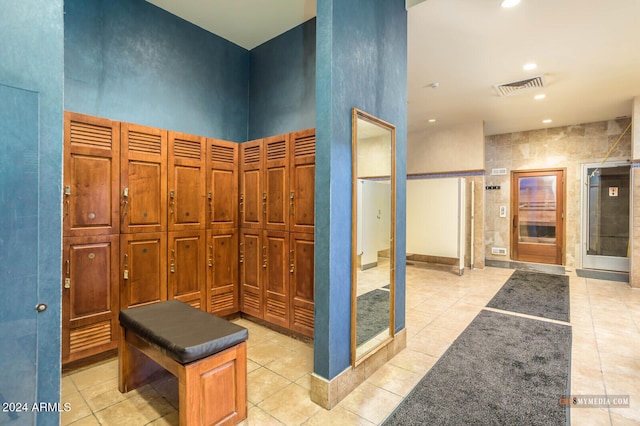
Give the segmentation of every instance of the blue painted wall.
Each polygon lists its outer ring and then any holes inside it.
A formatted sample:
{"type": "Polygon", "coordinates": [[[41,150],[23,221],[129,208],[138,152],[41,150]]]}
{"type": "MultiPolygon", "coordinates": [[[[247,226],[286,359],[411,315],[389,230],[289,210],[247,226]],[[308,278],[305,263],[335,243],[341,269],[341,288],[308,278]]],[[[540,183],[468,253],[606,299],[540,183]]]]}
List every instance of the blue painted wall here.
{"type": "Polygon", "coordinates": [[[351,108],[356,107],[397,126],[396,167],[397,184],[396,193],[396,331],[405,328],[406,184],[407,17],[404,0],[317,0],[316,95],[317,150],[316,167],[315,303],[316,307],[314,373],[331,380],[350,365],[350,331],[351,209],[351,108]]]}
{"type": "MultiPolygon", "coordinates": [[[[0,400],[32,404],[36,402],[56,403],[60,401],[61,247],[62,117],[63,95],[63,0],[23,0],[19,2],[2,1],[0,17],[0,102],[0,202],[2,206],[0,234],[0,387],[0,400]],[[46,303],[49,309],[39,314],[34,309],[37,303],[46,303]]],[[[29,413],[0,413],[0,424],[22,424],[58,425],[59,413],[29,413]]]]}
{"type": "Polygon", "coordinates": [[[248,51],[177,17],[143,0],[66,0],[65,8],[65,109],[77,112],[199,135],[235,141],[246,141],[248,133],[249,59],[248,51]]]}
{"type": "Polygon", "coordinates": [[[250,95],[249,140],[315,127],[315,79],[316,19],[314,18],[275,38],[251,50],[250,54],[250,95]]]}

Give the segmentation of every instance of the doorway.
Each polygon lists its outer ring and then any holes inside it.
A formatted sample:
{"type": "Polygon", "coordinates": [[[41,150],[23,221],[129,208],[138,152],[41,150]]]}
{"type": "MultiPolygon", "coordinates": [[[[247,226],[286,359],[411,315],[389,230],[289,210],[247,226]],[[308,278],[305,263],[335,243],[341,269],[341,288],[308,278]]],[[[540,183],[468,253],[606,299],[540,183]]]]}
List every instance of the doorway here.
{"type": "Polygon", "coordinates": [[[565,174],[565,169],[554,169],[551,170],[513,171],[511,177],[511,206],[512,218],[511,247],[512,259],[519,261],[563,265],[564,244],[565,174]]]}
{"type": "Polygon", "coordinates": [[[588,269],[596,269],[623,272],[629,272],[629,265],[630,185],[630,163],[611,163],[583,164],[582,169],[582,201],[582,267],[588,269]]]}

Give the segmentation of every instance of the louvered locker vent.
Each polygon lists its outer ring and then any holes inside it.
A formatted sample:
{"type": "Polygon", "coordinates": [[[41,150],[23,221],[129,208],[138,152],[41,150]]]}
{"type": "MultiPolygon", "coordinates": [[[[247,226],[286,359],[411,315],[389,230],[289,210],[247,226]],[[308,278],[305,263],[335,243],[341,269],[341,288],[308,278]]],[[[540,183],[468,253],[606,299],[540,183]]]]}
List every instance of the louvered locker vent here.
{"type": "Polygon", "coordinates": [[[161,155],[161,136],[151,134],[129,131],[128,146],[130,152],[135,152],[154,155],[161,155]]]}
{"type": "Polygon", "coordinates": [[[273,160],[284,159],[286,158],[286,141],[282,140],[271,142],[267,144],[267,161],[273,160]]]}
{"type": "Polygon", "coordinates": [[[256,145],[257,146],[252,146],[244,148],[244,158],[243,160],[244,164],[254,163],[255,162],[259,162],[260,160],[260,146],[256,145]]]}
{"type": "Polygon", "coordinates": [[[188,159],[201,160],[201,146],[200,142],[176,139],[174,141],[174,157],[177,158],[188,159]]]}
{"type": "Polygon", "coordinates": [[[234,307],[234,297],[233,293],[226,293],[228,294],[215,295],[211,297],[211,306],[213,312],[217,312],[227,310],[232,310],[234,307]]]}
{"type": "Polygon", "coordinates": [[[70,333],[70,353],[72,354],[76,352],[83,351],[98,346],[111,343],[112,338],[111,321],[103,321],[97,323],[73,329],[70,333]]]}
{"type": "Polygon", "coordinates": [[[294,149],[294,153],[295,157],[300,157],[304,156],[315,155],[315,136],[311,135],[313,136],[308,136],[295,139],[294,144],[295,144],[294,149]]]}
{"type": "Polygon", "coordinates": [[[105,127],[81,122],[71,121],[70,126],[70,141],[71,145],[77,145],[89,147],[94,147],[111,150],[112,146],[112,127],[105,127]]]}
{"type": "Polygon", "coordinates": [[[234,164],[234,149],[230,147],[216,145],[212,143],[211,147],[212,149],[211,156],[211,160],[214,162],[234,164]]]}

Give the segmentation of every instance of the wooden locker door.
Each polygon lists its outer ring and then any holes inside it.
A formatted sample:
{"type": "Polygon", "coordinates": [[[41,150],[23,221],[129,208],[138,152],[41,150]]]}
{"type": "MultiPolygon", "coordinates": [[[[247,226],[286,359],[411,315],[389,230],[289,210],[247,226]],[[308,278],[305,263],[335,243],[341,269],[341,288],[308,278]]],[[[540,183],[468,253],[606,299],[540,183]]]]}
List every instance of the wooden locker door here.
{"type": "Polygon", "coordinates": [[[289,227],[289,206],[290,202],[289,185],[289,154],[288,150],[289,142],[289,136],[285,134],[264,139],[263,143],[265,152],[264,177],[264,192],[263,196],[264,208],[264,229],[286,231],[289,227]]]}
{"type": "Polygon", "coordinates": [[[315,212],[315,129],[309,129],[292,133],[290,137],[290,185],[291,215],[290,230],[293,232],[314,232],[315,212]]]}
{"type": "Polygon", "coordinates": [[[207,139],[207,201],[208,205],[207,216],[207,228],[216,229],[238,227],[238,143],[230,142],[214,139],[207,139]]]}
{"type": "Polygon", "coordinates": [[[206,294],[205,277],[205,231],[200,229],[195,231],[177,231],[168,233],[168,298],[183,301],[198,309],[207,310],[204,298],[206,294]]]}
{"type": "Polygon", "coordinates": [[[118,200],[119,178],[120,139],[119,122],[70,112],[64,112],[64,139],[63,236],[111,235],[119,233],[119,205],[118,200]]]}
{"type": "Polygon", "coordinates": [[[313,337],[314,324],[314,235],[309,233],[291,233],[290,237],[292,264],[290,271],[291,277],[291,308],[290,329],[305,335],[309,337],[313,337]]]}
{"type": "Polygon", "coordinates": [[[168,231],[174,231],[206,228],[205,203],[206,176],[205,145],[205,139],[201,137],[169,131],[168,136],[169,143],[168,162],[168,213],[168,231]]]}
{"type": "Polygon", "coordinates": [[[167,185],[167,132],[163,130],[126,123],[121,123],[121,142],[122,146],[121,161],[121,233],[142,232],[158,232],[167,230],[167,213],[166,209],[167,185]]]}
{"type": "Polygon", "coordinates": [[[226,230],[207,230],[207,308],[208,312],[221,316],[233,314],[239,311],[238,288],[238,233],[236,228],[226,230]]]}
{"type": "Polygon", "coordinates": [[[120,262],[121,267],[120,278],[120,301],[121,309],[163,301],[167,300],[167,276],[166,272],[167,250],[167,233],[161,232],[157,233],[120,234],[120,262]]]}
{"type": "Polygon", "coordinates": [[[240,198],[239,202],[240,208],[240,228],[263,228],[263,222],[264,211],[263,198],[263,162],[262,139],[243,143],[240,146],[240,198]]]}
{"type": "Polygon", "coordinates": [[[264,297],[262,285],[262,271],[265,258],[263,259],[262,230],[256,229],[241,229],[239,239],[240,291],[240,306],[242,312],[261,319],[264,317],[264,297]]]}
{"type": "Polygon", "coordinates": [[[117,316],[119,311],[118,288],[118,235],[108,235],[106,236],[76,237],[66,237],[63,242],[64,246],[62,308],[62,360],[64,364],[116,348],[119,330],[117,316]]]}
{"type": "Polygon", "coordinates": [[[289,279],[291,263],[291,259],[289,249],[289,233],[281,231],[271,231],[265,230],[263,236],[263,254],[264,258],[263,267],[263,280],[265,299],[264,320],[277,325],[285,327],[289,327],[290,318],[289,303],[289,279]]]}

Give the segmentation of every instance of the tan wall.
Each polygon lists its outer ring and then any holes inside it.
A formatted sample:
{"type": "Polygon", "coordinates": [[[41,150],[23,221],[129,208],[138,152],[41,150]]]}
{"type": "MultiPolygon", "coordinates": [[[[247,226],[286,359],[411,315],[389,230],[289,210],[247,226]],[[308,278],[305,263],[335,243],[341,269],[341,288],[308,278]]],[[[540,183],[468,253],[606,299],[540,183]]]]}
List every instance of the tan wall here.
{"type": "Polygon", "coordinates": [[[458,171],[482,170],[484,166],[484,128],[482,120],[473,123],[447,128],[434,127],[431,131],[409,134],[407,149],[407,174],[436,173],[458,171]]]}
{"type": "MultiPolygon", "coordinates": [[[[510,260],[510,171],[552,168],[566,168],[566,211],[565,244],[566,256],[565,265],[573,267],[580,267],[581,213],[581,164],[601,162],[609,150],[629,123],[630,118],[523,132],[489,136],[485,138],[486,172],[485,177],[487,186],[499,185],[501,189],[485,191],[485,253],[488,260],[510,260]],[[506,257],[491,254],[491,247],[506,247],[509,253],[506,257]],[[491,176],[491,170],[496,168],[507,168],[507,174],[502,176],[491,176]],[[507,218],[499,218],[499,206],[507,206],[507,218]]],[[[608,161],[622,161],[631,159],[631,132],[627,132],[609,156],[608,161]]]]}
{"type": "MultiPolygon", "coordinates": [[[[407,174],[411,174],[456,173],[483,170],[485,149],[484,126],[482,120],[472,123],[446,128],[434,127],[434,130],[408,135],[407,160],[407,174]]],[[[484,249],[484,175],[465,176],[467,182],[466,199],[467,225],[466,223],[467,242],[465,264],[469,267],[472,263],[474,268],[483,268],[485,256],[484,249]],[[471,214],[471,187],[475,187],[475,198],[473,208],[474,217],[473,262],[470,258],[471,250],[471,214]]]]}

